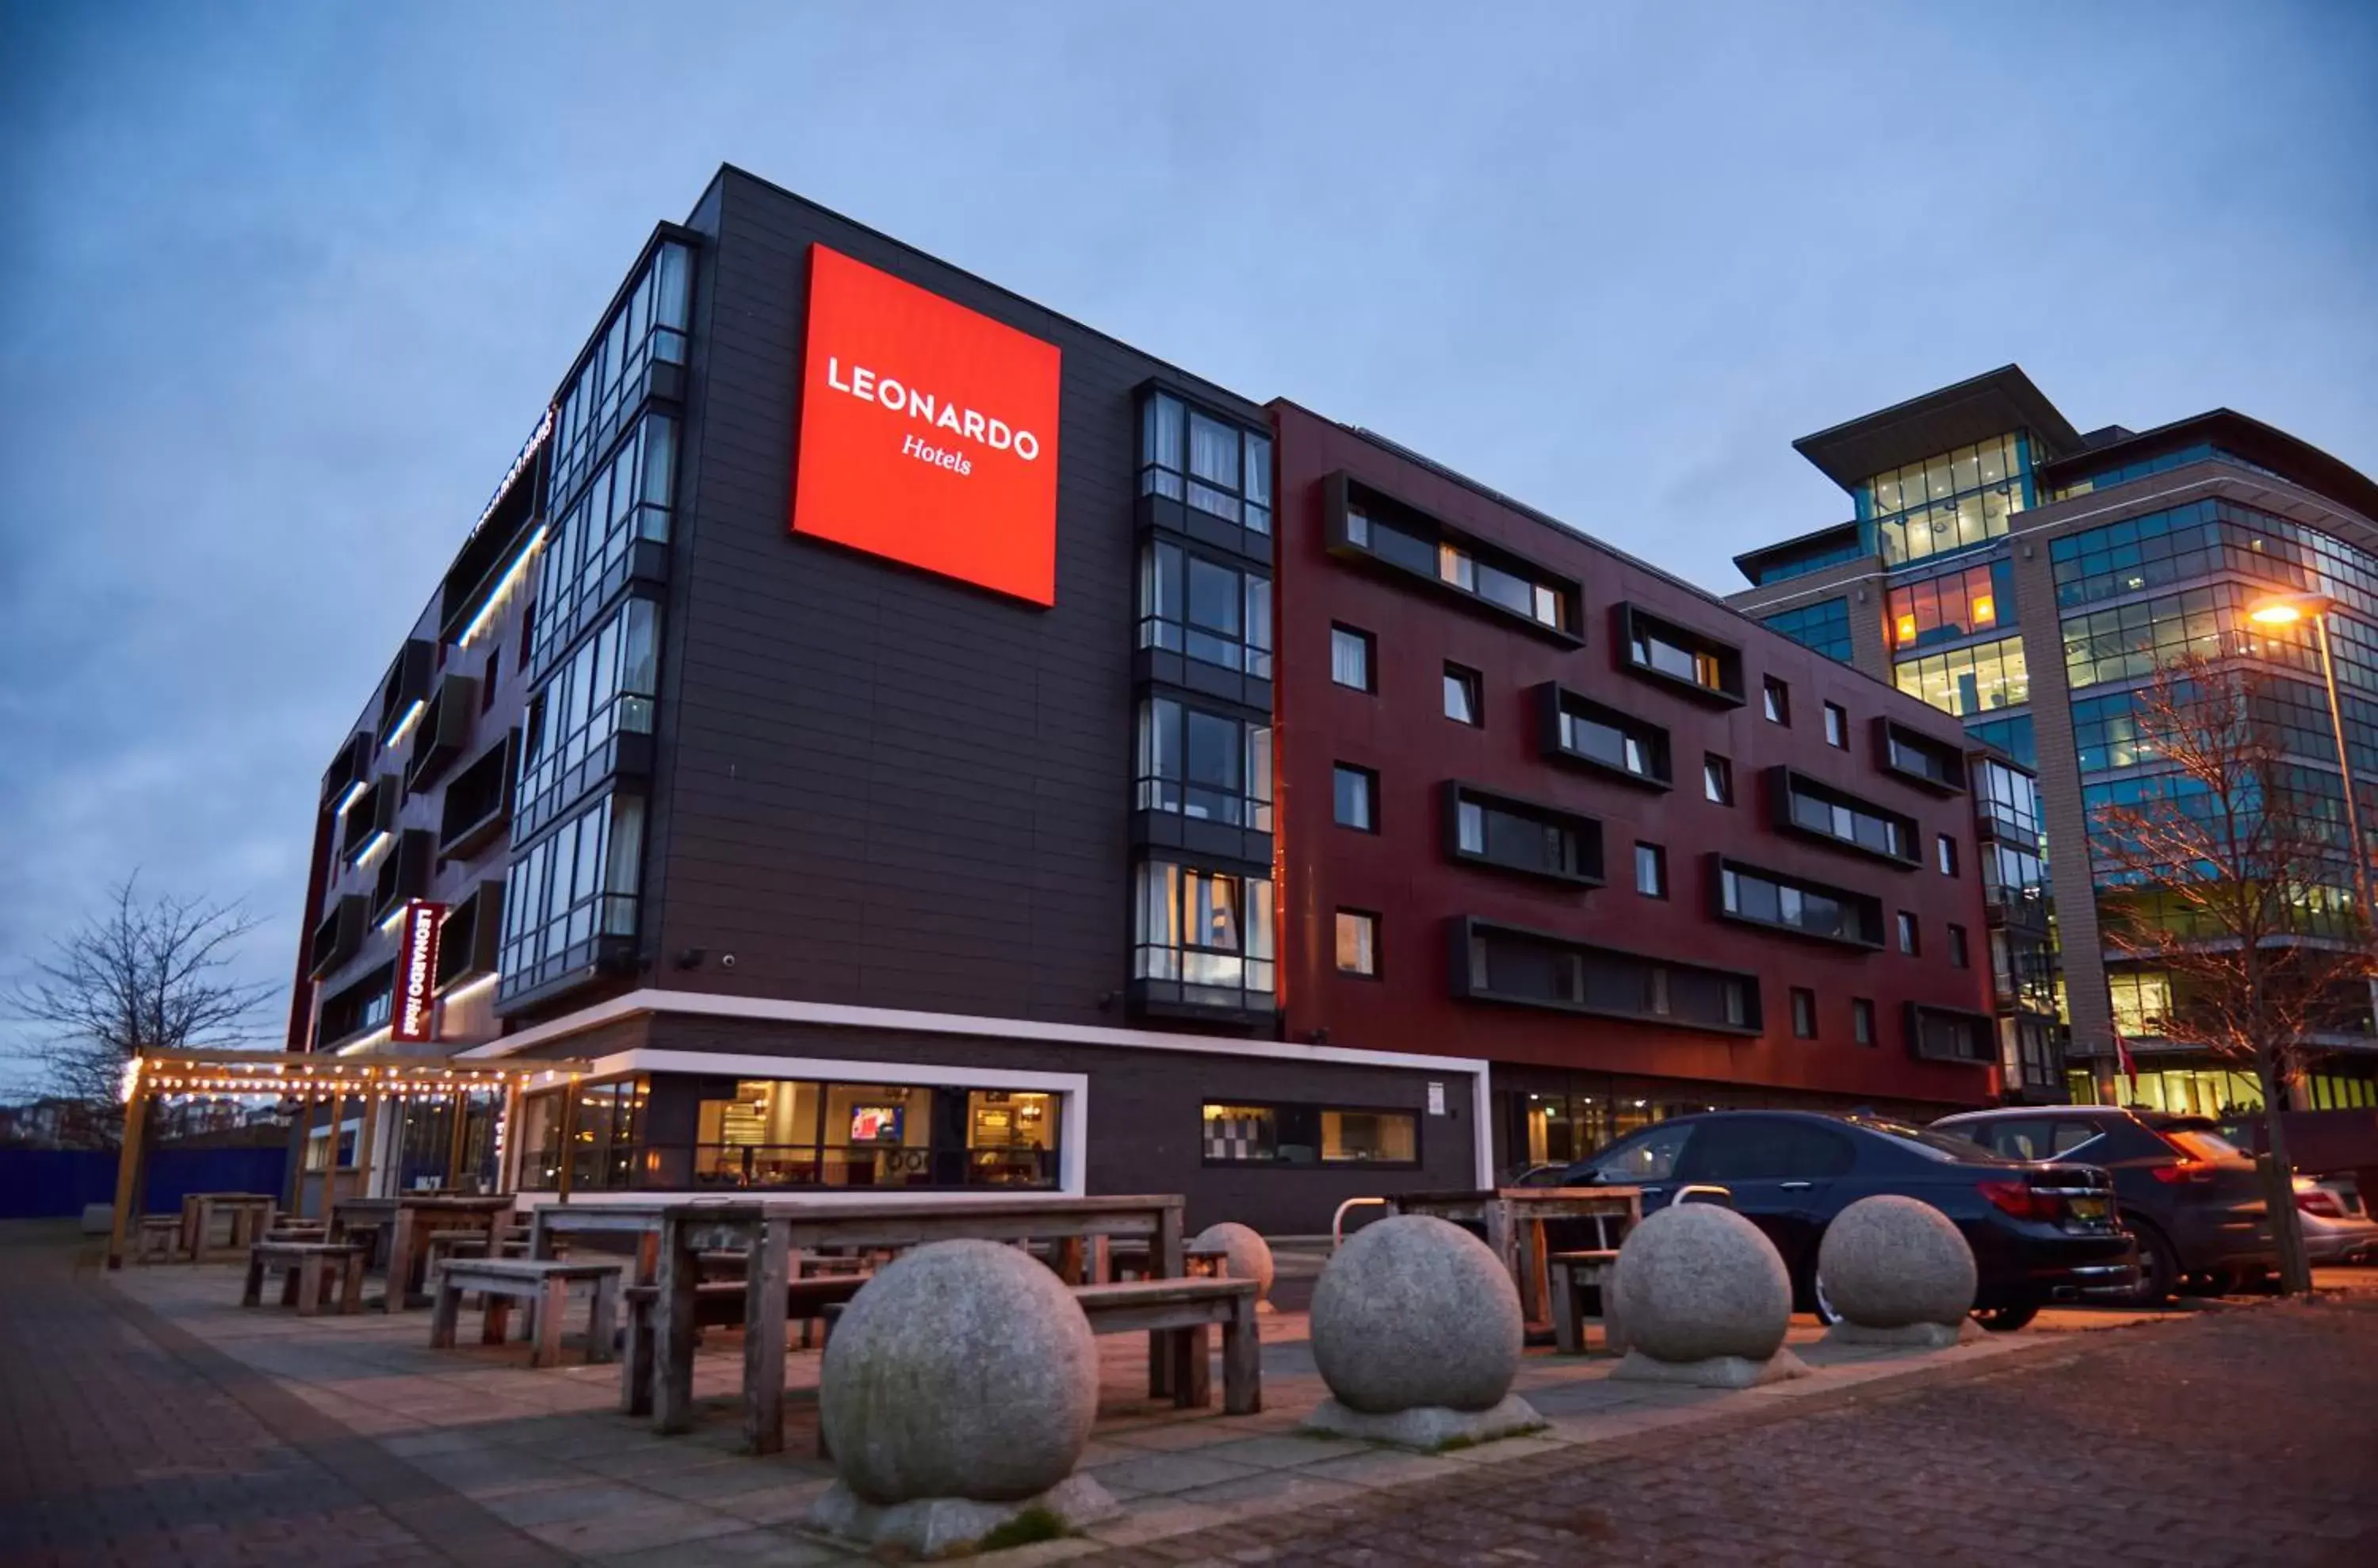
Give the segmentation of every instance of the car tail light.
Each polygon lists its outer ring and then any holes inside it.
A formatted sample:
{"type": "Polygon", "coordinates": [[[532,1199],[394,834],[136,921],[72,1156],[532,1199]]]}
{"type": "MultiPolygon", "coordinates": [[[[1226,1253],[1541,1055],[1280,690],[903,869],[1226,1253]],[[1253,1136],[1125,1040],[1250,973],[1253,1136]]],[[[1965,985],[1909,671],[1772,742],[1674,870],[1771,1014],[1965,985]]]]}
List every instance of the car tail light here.
{"type": "Polygon", "coordinates": [[[2015,1218],[2051,1223],[2060,1218],[2061,1206],[2057,1197],[2036,1191],[2024,1179],[1981,1181],[1977,1186],[1981,1195],[1995,1207],[2015,1218]]]}
{"type": "Polygon", "coordinates": [[[2325,1218],[2344,1218],[2344,1212],[2337,1199],[2325,1190],[2314,1189],[2296,1193],[2296,1205],[2305,1213],[2325,1218]]]}
{"type": "Polygon", "coordinates": [[[2184,1159],[2173,1164],[2150,1167],[2155,1179],[2168,1185],[2192,1184],[2210,1184],[2215,1178],[2215,1172],[2209,1162],[2184,1159]]]}

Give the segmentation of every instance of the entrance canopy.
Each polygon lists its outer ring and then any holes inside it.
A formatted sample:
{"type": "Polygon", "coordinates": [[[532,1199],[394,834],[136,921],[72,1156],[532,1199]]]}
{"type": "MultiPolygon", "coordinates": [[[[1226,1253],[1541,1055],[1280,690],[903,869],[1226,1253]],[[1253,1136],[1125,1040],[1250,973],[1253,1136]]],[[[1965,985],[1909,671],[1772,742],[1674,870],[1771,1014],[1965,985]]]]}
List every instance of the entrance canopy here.
{"type": "MultiPolygon", "coordinates": [[[[455,1099],[481,1092],[499,1097],[508,1114],[514,1097],[525,1088],[574,1082],[590,1068],[580,1060],[491,1060],[384,1054],[332,1055],[273,1053],[233,1049],[181,1048],[143,1050],[126,1063],[121,1092],[126,1115],[108,1257],[109,1267],[121,1267],[130,1218],[142,1192],[150,1106],[160,1099],[238,1097],[330,1105],[334,1125],[351,1103],[362,1118],[366,1146],[358,1152],[358,1165],[369,1168],[368,1140],[383,1103],[455,1099]]],[[[335,1191],[325,1193],[325,1212],[335,1191]]]]}

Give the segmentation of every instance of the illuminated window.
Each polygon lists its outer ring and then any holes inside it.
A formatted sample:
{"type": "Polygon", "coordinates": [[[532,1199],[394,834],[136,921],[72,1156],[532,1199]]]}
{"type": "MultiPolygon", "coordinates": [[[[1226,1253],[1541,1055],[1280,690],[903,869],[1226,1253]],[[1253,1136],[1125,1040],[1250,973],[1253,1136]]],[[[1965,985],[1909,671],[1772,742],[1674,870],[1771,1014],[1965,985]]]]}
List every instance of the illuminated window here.
{"type": "Polygon", "coordinates": [[[2001,560],[1890,588],[1888,598],[1892,646],[1902,651],[1992,631],[2012,624],[2012,561],[2001,560]]]}
{"type": "Polygon", "coordinates": [[[2001,435],[1876,475],[1856,487],[1859,515],[1872,530],[1877,550],[1892,566],[1977,546],[2007,534],[2010,517],[2028,505],[2030,454],[2027,438],[2018,432],[2001,435]]]}
{"type": "Polygon", "coordinates": [[[1291,1104],[1207,1104],[1203,1107],[1203,1155],[1207,1164],[1415,1165],[1418,1162],[1418,1116],[1411,1112],[1347,1108],[1291,1104]]]}
{"type": "Polygon", "coordinates": [[[1272,888],[1269,879],[1186,866],[1168,861],[1149,861],[1137,868],[1135,903],[1134,978],[1180,986],[1180,1000],[1204,1005],[1269,1007],[1275,985],[1272,888]]]}
{"type": "Polygon", "coordinates": [[[1336,966],[1339,973],[1375,978],[1378,971],[1378,917],[1373,913],[1340,909],[1335,915],[1336,966]]]}
{"type": "Polygon", "coordinates": [[[1940,654],[1900,660],[1893,669],[1899,690],[1958,717],[2024,705],[2029,698],[2025,651],[2020,637],[2010,638],[1940,654]]]}

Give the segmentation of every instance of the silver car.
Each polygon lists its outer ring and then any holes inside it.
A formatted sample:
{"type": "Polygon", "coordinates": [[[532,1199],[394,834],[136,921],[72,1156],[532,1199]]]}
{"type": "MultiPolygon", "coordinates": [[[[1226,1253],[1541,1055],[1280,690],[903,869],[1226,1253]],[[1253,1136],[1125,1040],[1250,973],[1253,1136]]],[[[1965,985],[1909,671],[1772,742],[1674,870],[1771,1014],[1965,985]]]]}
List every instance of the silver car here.
{"type": "Polygon", "coordinates": [[[2299,1176],[2293,1183],[2308,1259],[2314,1265],[2378,1262],[2378,1222],[2369,1214],[2353,1176],[2315,1178],[2299,1176]]]}

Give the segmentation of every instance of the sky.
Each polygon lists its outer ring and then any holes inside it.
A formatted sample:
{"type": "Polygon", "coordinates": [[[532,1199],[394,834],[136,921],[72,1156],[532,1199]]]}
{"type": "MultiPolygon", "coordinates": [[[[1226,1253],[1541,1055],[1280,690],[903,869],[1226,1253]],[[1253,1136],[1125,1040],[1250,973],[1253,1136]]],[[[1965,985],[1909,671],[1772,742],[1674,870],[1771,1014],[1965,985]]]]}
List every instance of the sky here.
{"type": "MultiPolygon", "coordinates": [[[[2378,476],[2378,7],[2365,4],[1490,5],[165,4],[0,4],[0,985],[135,871],[148,888],[242,904],[262,923],[238,951],[238,974],[284,985],[293,970],[320,773],[656,220],[682,218],[720,163],[729,161],[1254,398],[1283,396],[1397,440],[1720,593],[1741,586],[1733,554],[1848,517],[1848,500],[1790,449],[1796,436],[2014,361],[2084,429],[2238,408],[2378,476]]],[[[30,1087],[23,1029],[0,1022],[0,1095],[30,1087]]]]}

